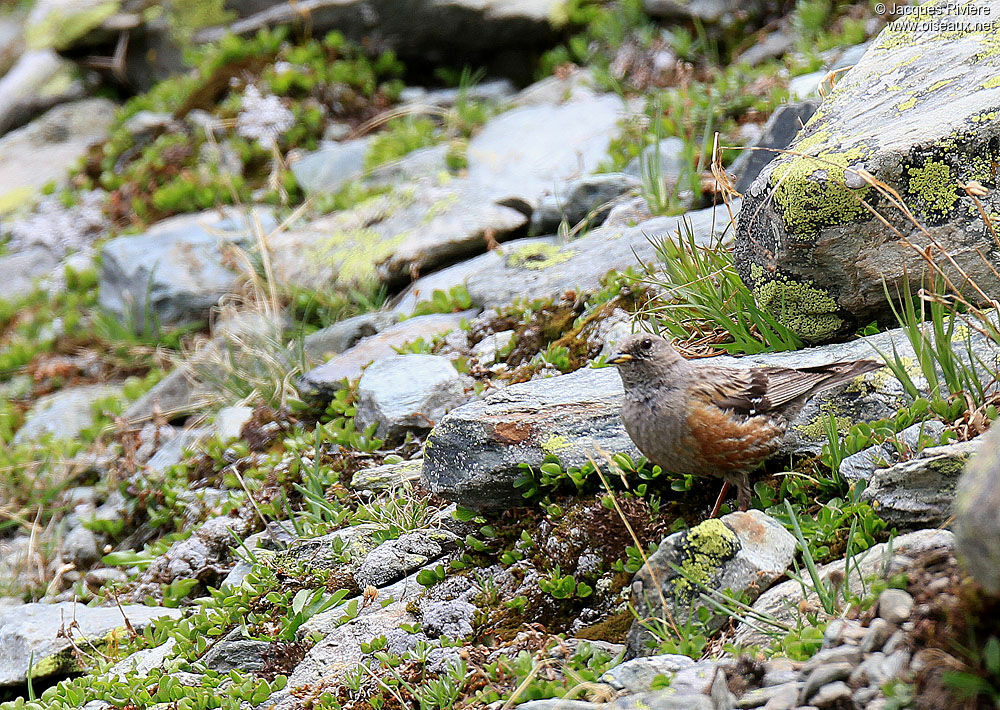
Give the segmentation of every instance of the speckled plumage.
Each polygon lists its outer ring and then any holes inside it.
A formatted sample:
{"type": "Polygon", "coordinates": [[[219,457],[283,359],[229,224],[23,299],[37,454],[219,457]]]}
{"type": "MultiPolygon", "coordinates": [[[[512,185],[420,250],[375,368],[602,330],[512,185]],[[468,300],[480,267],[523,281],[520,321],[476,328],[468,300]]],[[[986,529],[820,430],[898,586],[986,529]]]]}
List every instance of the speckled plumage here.
{"type": "Polygon", "coordinates": [[[621,415],[627,433],[648,460],[673,473],[718,477],[737,485],[741,510],[749,504],[749,472],[779,449],[789,424],[811,395],[883,366],[872,360],[832,363],[820,366],[798,369],[776,367],[739,368],[720,366],[710,359],[687,361],[666,340],[650,334],[635,334],[619,342],[618,351],[609,361],[617,365],[626,393],[621,415]]]}

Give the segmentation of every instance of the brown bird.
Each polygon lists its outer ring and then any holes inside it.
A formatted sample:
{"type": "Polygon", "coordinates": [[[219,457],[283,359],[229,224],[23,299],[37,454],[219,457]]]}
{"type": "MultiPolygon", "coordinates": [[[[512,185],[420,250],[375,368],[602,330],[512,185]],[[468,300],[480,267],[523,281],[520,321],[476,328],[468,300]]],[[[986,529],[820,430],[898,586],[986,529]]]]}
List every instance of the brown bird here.
{"type": "Polygon", "coordinates": [[[651,462],[672,473],[723,478],[725,483],[711,515],[715,517],[731,485],[737,488],[739,509],[746,510],[750,501],[749,472],[778,450],[790,423],[811,395],[884,366],[870,359],[793,369],[778,367],[733,368],[715,364],[710,360],[685,360],[666,339],[641,332],[624,338],[608,362],[617,366],[626,394],[621,414],[625,429],[641,453],[651,462]]]}

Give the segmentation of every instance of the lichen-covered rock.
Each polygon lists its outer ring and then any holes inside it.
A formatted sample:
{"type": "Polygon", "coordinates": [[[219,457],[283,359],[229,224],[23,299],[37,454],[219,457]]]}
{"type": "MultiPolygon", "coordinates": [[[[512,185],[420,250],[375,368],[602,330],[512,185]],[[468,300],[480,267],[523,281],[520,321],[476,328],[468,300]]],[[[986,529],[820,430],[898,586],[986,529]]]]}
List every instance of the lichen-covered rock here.
{"type": "Polygon", "coordinates": [[[944,524],[950,517],[957,482],[970,456],[978,447],[978,441],[961,443],[924,449],[916,458],[895,464],[888,468],[876,470],[861,495],[862,500],[872,501],[881,517],[893,525],[909,528],[933,527],[944,524]]]}
{"type": "Polygon", "coordinates": [[[431,429],[451,409],[467,401],[466,386],[471,384],[468,377],[461,375],[447,358],[438,355],[418,354],[405,354],[378,360],[366,369],[358,384],[356,422],[358,430],[365,430],[373,424],[377,424],[375,435],[383,439],[394,440],[402,438],[406,432],[431,429]]]}
{"type": "MultiPolygon", "coordinates": [[[[966,15],[948,16],[954,6],[937,6],[933,22],[919,22],[910,14],[887,26],[858,62],[837,84],[786,154],[769,163],[745,195],[736,233],[736,266],[761,303],[810,342],[829,340],[877,317],[891,315],[882,281],[917,288],[925,268],[919,250],[931,244],[944,250],[993,298],[1000,294],[1000,282],[985,257],[994,258],[997,247],[973,200],[958,185],[971,182],[994,185],[1000,146],[1000,122],[996,121],[1000,95],[1000,55],[991,23],[977,23],[966,15]],[[856,173],[862,168],[900,195],[919,227],[856,173]],[[868,210],[870,206],[891,223],[892,230],[868,210]]],[[[987,213],[996,212],[999,204],[996,190],[978,198],[987,213]]],[[[992,2],[982,5],[997,15],[1000,4],[992,2]]]]}
{"type": "Polygon", "coordinates": [[[492,192],[479,184],[463,179],[447,179],[441,182],[431,177],[369,200],[351,209],[325,216],[306,225],[275,235],[269,240],[276,277],[281,283],[303,288],[319,289],[334,286],[349,287],[381,281],[393,284],[404,284],[412,278],[441,265],[485,251],[490,239],[501,241],[515,236],[528,220],[522,212],[494,203],[492,192]]]}
{"type": "MultiPolygon", "coordinates": [[[[703,606],[698,600],[702,590],[731,591],[754,599],[785,573],[794,558],[796,547],[795,539],[780,523],[758,510],[728,514],[720,519],[707,520],[689,530],[676,533],[666,538],[635,577],[632,584],[632,603],[638,617],[628,632],[628,655],[633,656],[648,655],[657,638],[655,631],[668,632],[665,619],[671,618],[675,624],[684,624],[694,609],[703,606]]],[[[708,625],[718,628],[726,618],[713,612],[708,625]]]]}
{"type": "Polygon", "coordinates": [[[385,490],[393,490],[419,480],[422,463],[422,459],[392,463],[358,470],[351,479],[351,488],[357,491],[377,492],[385,490]]]}
{"type": "Polygon", "coordinates": [[[1000,426],[994,425],[986,435],[978,451],[966,468],[959,481],[954,498],[954,525],[956,550],[968,573],[991,594],[1000,594],[1000,426]]]}

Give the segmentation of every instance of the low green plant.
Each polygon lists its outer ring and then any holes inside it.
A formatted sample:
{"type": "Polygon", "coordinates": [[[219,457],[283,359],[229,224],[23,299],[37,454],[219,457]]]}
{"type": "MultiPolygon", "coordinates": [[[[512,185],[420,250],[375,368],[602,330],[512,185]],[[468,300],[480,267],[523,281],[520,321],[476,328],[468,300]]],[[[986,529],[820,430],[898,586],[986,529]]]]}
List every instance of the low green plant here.
{"type": "Polygon", "coordinates": [[[430,299],[418,302],[411,316],[417,316],[438,313],[452,313],[464,311],[472,307],[472,300],[464,284],[459,284],[446,291],[438,289],[434,290],[430,299]]]}
{"type": "MultiPolygon", "coordinates": [[[[914,378],[913,369],[926,381],[930,406],[935,415],[947,422],[956,420],[971,410],[981,411],[984,416],[991,420],[997,417],[996,403],[1000,397],[1000,376],[995,363],[986,362],[976,351],[972,339],[979,336],[972,326],[976,321],[962,314],[962,309],[946,296],[943,281],[939,278],[917,298],[906,288],[894,300],[884,285],[886,296],[914,354],[912,359],[901,354],[893,341],[890,353],[879,352],[883,359],[911,397],[924,396],[923,387],[914,378]]],[[[986,337],[991,338],[995,330],[988,329],[986,337]]],[[[991,322],[987,314],[980,321],[991,322]]]]}
{"type": "Polygon", "coordinates": [[[731,353],[747,354],[798,349],[803,346],[802,340],[777,317],[768,310],[760,306],[735,269],[731,250],[719,243],[708,246],[699,245],[689,221],[685,219],[678,229],[676,238],[664,237],[655,243],[658,261],[656,269],[648,268],[642,282],[664,291],[665,295],[650,301],[636,316],[647,320],[658,333],[683,340],[710,339],[715,347],[731,353]]]}
{"type": "Polygon", "coordinates": [[[573,575],[563,575],[558,565],[538,580],[540,589],[556,599],[585,598],[590,596],[593,592],[593,588],[584,582],[576,580],[573,575]]]}
{"type": "Polygon", "coordinates": [[[399,159],[417,149],[433,145],[440,140],[441,135],[435,122],[427,117],[406,115],[388,120],[382,130],[373,136],[364,160],[365,170],[371,170],[379,166],[399,159]]]}

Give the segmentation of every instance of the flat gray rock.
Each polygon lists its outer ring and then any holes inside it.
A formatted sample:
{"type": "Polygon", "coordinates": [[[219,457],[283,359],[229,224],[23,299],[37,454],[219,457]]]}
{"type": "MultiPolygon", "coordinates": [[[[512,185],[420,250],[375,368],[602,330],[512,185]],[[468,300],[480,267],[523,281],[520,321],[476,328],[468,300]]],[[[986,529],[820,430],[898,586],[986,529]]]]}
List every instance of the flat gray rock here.
{"type": "Polygon", "coordinates": [[[407,431],[418,431],[430,429],[450,410],[468,400],[467,385],[471,388],[471,381],[457,371],[449,359],[438,355],[418,354],[404,354],[378,360],[366,369],[359,382],[357,394],[356,423],[357,430],[365,430],[373,424],[377,424],[375,435],[386,440],[400,440],[407,431]]]}
{"type": "Polygon", "coordinates": [[[455,409],[443,418],[429,436],[425,447],[422,483],[432,492],[467,507],[496,509],[517,506],[525,500],[513,484],[522,474],[521,463],[538,468],[549,454],[557,455],[565,466],[582,466],[601,451],[610,453],[625,452],[635,457],[639,455],[620,422],[619,414],[623,393],[619,376],[613,369],[593,369],[585,368],[570,374],[513,385],[485,398],[455,409]]]}
{"type": "Polygon", "coordinates": [[[306,373],[301,380],[306,390],[321,395],[328,394],[340,388],[344,379],[351,380],[360,377],[364,368],[375,361],[396,355],[396,348],[422,337],[427,343],[435,336],[452,330],[460,325],[462,320],[475,316],[473,310],[454,314],[434,314],[407,319],[388,327],[376,334],[362,339],[349,349],[306,373]]]}
{"type": "Polygon", "coordinates": [[[586,293],[600,290],[600,280],[611,270],[622,271],[655,261],[655,248],[651,241],[664,236],[675,236],[684,219],[689,219],[697,244],[707,245],[717,240],[729,221],[726,209],[721,207],[691,212],[683,217],[664,217],[648,220],[633,228],[613,227],[599,227],[581,238],[562,243],[528,242],[513,242],[503,245],[483,259],[481,269],[466,276],[466,286],[474,303],[484,306],[504,306],[528,293],[533,298],[557,297],[571,288],[586,293]]]}
{"type": "MultiPolygon", "coordinates": [[[[234,246],[247,245],[252,238],[251,228],[235,210],[229,210],[223,219],[214,211],[176,217],[158,223],[141,235],[118,237],[107,242],[102,249],[99,304],[138,329],[151,328],[154,322],[164,327],[205,319],[220,297],[230,291],[237,281],[237,274],[226,265],[226,249],[234,246]]],[[[266,209],[259,213],[265,232],[274,226],[274,221],[266,209]]]]}
{"type": "Polygon", "coordinates": [[[269,240],[275,275],[282,284],[314,289],[368,285],[379,281],[399,286],[438,266],[485,251],[491,239],[498,241],[511,238],[527,225],[527,218],[521,211],[495,203],[495,192],[481,183],[461,178],[440,180],[436,177],[426,177],[400,187],[387,194],[374,197],[348,210],[327,215],[302,226],[273,235],[269,240]]]}
{"type": "Polygon", "coordinates": [[[55,438],[72,439],[94,423],[93,405],[103,398],[116,395],[121,391],[119,387],[108,385],[89,385],[62,390],[38,399],[29,411],[24,422],[15,435],[13,443],[18,444],[34,441],[48,434],[55,438]]]}
{"type": "Polygon", "coordinates": [[[120,607],[88,607],[80,603],[62,602],[54,604],[34,603],[11,607],[0,607],[0,687],[21,684],[27,677],[32,657],[34,663],[32,674],[36,679],[55,674],[79,670],[71,650],[71,638],[58,636],[64,628],[79,645],[85,639],[98,644],[109,631],[125,626],[125,618],[138,631],[151,621],[164,616],[175,618],[182,614],[182,610],[138,605],[127,605],[120,607]],[[79,627],[70,629],[73,622],[79,627]]]}

